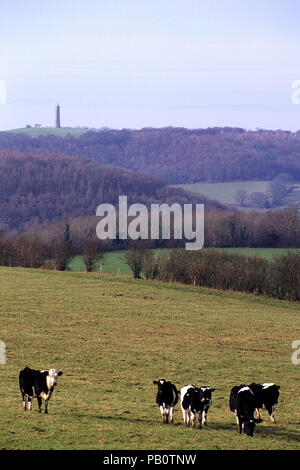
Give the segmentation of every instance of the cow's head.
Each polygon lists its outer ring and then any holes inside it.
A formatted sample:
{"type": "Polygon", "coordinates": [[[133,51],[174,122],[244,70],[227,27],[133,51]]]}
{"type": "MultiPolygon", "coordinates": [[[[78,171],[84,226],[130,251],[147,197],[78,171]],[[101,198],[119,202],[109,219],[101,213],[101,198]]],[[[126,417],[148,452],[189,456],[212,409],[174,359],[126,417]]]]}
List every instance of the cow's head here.
{"type": "Polygon", "coordinates": [[[48,371],[47,382],[48,388],[51,388],[57,385],[57,377],[62,375],[63,373],[62,371],[58,372],[56,369],[52,368],[48,371]]]}
{"type": "Polygon", "coordinates": [[[168,383],[169,385],[169,382],[168,382],[164,379],[161,379],[157,381],[153,381],[153,384],[158,386],[158,393],[161,394],[162,394],[165,389],[166,389],[168,383]]]}
{"type": "Polygon", "coordinates": [[[263,419],[257,418],[258,419],[252,418],[250,419],[245,421],[244,424],[244,430],[245,434],[249,436],[253,436],[254,431],[255,427],[255,425],[263,421],[261,420],[263,419]]]}
{"type": "Polygon", "coordinates": [[[200,387],[200,391],[199,391],[202,403],[203,402],[208,403],[211,401],[212,397],[212,392],[216,391],[215,390],[214,388],[208,387],[200,387]]]}

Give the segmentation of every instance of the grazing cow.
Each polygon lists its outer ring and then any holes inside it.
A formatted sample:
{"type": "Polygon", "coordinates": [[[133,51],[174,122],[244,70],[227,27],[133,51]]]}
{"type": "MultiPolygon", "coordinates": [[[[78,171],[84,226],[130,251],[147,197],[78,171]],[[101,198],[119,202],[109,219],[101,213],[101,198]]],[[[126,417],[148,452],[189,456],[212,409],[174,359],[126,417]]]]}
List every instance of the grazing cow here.
{"type": "Polygon", "coordinates": [[[269,383],[257,384],[253,382],[253,383],[249,385],[250,388],[254,394],[256,403],[256,411],[259,418],[260,418],[260,414],[259,409],[264,408],[268,411],[271,421],[275,424],[274,414],[276,406],[278,402],[280,385],[279,386],[274,383],[269,383]]]}
{"type": "Polygon", "coordinates": [[[195,427],[196,421],[198,415],[199,429],[201,429],[203,425],[207,425],[207,414],[212,402],[212,393],[215,389],[208,387],[200,387],[198,388],[190,384],[182,387],[180,391],[181,407],[185,426],[188,427],[191,423],[193,427],[195,427]]]}
{"type": "Polygon", "coordinates": [[[253,436],[255,425],[256,423],[260,423],[263,420],[254,418],[254,411],[256,407],[255,397],[252,391],[249,386],[243,385],[239,385],[241,386],[236,386],[231,389],[229,404],[230,411],[235,415],[238,426],[238,430],[241,434],[243,430],[248,436],[253,436]]]}
{"type": "Polygon", "coordinates": [[[55,369],[50,369],[49,371],[43,370],[35,370],[25,367],[19,374],[19,381],[20,389],[22,396],[24,411],[26,411],[26,396],[28,399],[28,408],[30,412],[32,408],[31,399],[36,396],[38,403],[38,412],[41,413],[42,399],[46,400],[45,401],[45,408],[44,412],[48,414],[48,403],[50,399],[54,389],[57,383],[57,377],[62,375],[64,372],[59,372],[55,369]]]}
{"type": "Polygon", "coordinates": [[[162,422],[167,424],[170,419],[171,424],[173,422],[174,408],[178,401],[178,392],[174,384],[163,379],[157,381],[153,381],[153,385],[154,384],[158,386],[158,390],[156,396],[156,402],[160,409],[161,414],[162,418],[162,422]]]}

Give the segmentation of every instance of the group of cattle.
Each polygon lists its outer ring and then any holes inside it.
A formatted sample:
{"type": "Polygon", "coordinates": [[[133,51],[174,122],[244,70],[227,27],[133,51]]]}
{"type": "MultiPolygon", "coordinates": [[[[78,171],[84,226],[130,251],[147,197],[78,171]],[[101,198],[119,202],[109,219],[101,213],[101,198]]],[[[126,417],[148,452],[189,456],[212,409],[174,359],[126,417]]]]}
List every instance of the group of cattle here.
{"type": "MultiPolygon", "coordinates": [[[[158,387],[156,397],[156,402],[160,409],[163,423],[173,422],[174,408],[178,400],[180,394],[180,402],[184,423],[187,428],[191,424],[194,428],[198,417],[199,429],[203,425],[207,425],[207,417],[208,411],[212,403],[212,393],[215,389],[207,386],[197,387],[193,385],[185,385],[178,391],[175,385],[164,379],[152,382],[158,387]]],[[[235,415],[238,426],[239,433],[245,432],[249,436],[253,436],[255,425],[263,420],[260,417],[259,409],[264,408],[268,411],[271,421],[275,423],[274,416],[275,409],[278,402],[280,386],[273,383],[267,383],[259,384],[253,383],[248,386],[244,384],[238,386],[234,386],[231,390],[229,400],[229,409],[235,415]],[[255,412],[257,413],[257,418],[253,417],[255,412]]]]}
{"type": "MultiPolygon", "coordinates": [[[[160,409],[163,423],[173,422],[174,410],[180,394],[180,403],[185,427],[192,425],[194,428],[198,417],[199,429],[203,425],[207,425],[207,415],[212,402],[212,393],[216,390],[208,386],[196,387],[190,384],[182,387],[179,392],[174,384],[164,379],[152,382],[157,386],[156,402],[160,409]]],[[[280,386],[273,383],[267,383],[259,384],[253,383],[248,386],[243,384],[232,388],[230,393],[229,402],[230,411],[235,415],[238,426],[239,433],[245,432],[249,436],[253,436],[255,424],[262,421],[260,417],[259,409],[264,408],[268,411],[271,421],[275,423],[274,416],[274,412],[278,402],[280,386]],[[258,418],[253,418],[256,410],[258,418]]],[[[24,410],[26,410],[26,396],[28,403],[28,409],[32,410],[32,398],[36,396],[38,404],[38,411],[41,412],[42,402],[43,398],[45,402],[44,412],[48,414],[48,404],[57,382],[57,378],[63,374],[55,369],[45,370],[35,370],[27,367],[19,372],[19,384],[22,397],[24,410]]]]}

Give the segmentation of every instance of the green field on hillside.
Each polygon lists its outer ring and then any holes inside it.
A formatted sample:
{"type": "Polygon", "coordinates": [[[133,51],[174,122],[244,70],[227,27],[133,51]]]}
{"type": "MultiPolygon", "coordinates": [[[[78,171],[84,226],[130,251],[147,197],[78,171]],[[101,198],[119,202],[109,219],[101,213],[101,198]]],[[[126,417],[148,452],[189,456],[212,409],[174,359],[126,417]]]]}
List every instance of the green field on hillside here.
{"type": "MultiPolygon", "coordinates": [[[[129,275],[131,271],[128,265],[126,264],[125,259],[126,251],[124,250],[122,251],[117,251],[109,252],[105,253],[103,258],[98,264],[97,272],[101,270],[104,273],[109,273],[124,274],[129,275]]],[[[70,265],[70,270],[74,272],[82,272],[86,269],[81,255],[77,255],[79,256],[74,257],[70,265]]]]}
{"type": "Polygon", "coordinates": [[[1,340],[6,344],[6,364],[0,364],[1,425],[0,430],[0,449],[144,449],[148,450],[235,449],[300,449],[299,394],[299,366],[292,364],[292,341],[300,338],[299,303],[282,301],[249,295],[141,280],[135,281],[128,276],[90,274],[0,267],[1,340]],[[204,430],[184,428],[179,405],[175,410],[174,425],[162,425],[159,410],[155,402],[156,387],[151,382],[161,378],[172,380],[178,388],[186,384],[209,385],[216,389],[208,416],[208,426],[204,430]],[[228,399],[231,386],[242,383],[253,382],[277,382],[281,387],[281,395],[275,415],[278,424],[272,424],[264,410],[262,414],[264,421],[258,425],[253,438],[238,434],[235,419],[228,409],[228,399]],[[43,369],[53,367],[64,372],[50,401],[48,415],[37,413],[37,404],[34,400],[32,412],[24,412],[18,384],[18,372],[27,365],[32,368],[43,369]]]}
{"type": "Polygon", "coordinates": [[[209,183],[201,182],[190,184],[175,185],[185,189],[183,190],[188,190],[201,193],[207,197],[211,199],[215,199],[225,204],[236,204],[235,197],[237,190],[241,189],[245,190],[249,194],[253,192],[261,192],[268,193],[269,181],[232,181],[234,182],[218,183],[209,183]]]}
{"type": "MultiPolygon", "coordinates": [[[[271,181],[231,181],[233,182],[219,183],[211,183],[201,182],[190,184],[174,185],[182,188],[182,189],[200,193],[211,199],[217,200],[224,204],[237,205],[235,198],[236,192],[240,189],[245,190],[248,195],[255,192],[265,193],[267,197],[271,197],[269,187],[271,181]]],[[[285,196],[282,202],[282,208],[291,205],[300,205],[300,183],[296,181],[293,185],[293,190],[285,196]]],[[[246,207],[238,206],[239,209],[245,211],[249,211],[253,210],[253,207],[246,207]]],[[[257,207],[256,210],[260,210],[257,207]]]]}
{"type": "Polygon", "coordinates": [[[31,137],[36,137],[48,135],[54,135],[60,137],[65,137],[69,134],[74,137],[78,137],[92,129],[84,128],[76,128],[64,127],[60,128],[50,127],[41,127],[39,128],[31,127],[29,128],[22,128],[10,130],[5,132],[17,134],[23,134],[27,135],[31,137]]]}

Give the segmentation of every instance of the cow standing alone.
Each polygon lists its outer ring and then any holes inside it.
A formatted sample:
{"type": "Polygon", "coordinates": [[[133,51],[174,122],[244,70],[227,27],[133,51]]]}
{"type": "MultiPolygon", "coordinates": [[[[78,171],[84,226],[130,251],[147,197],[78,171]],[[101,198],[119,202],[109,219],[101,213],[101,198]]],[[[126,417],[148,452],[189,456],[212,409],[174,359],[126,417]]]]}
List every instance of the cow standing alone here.
{"type": "Polygon", "coordinates": [[[153,385],[154,384],[158,386],[158,390],[156,396],[156,403],[160,408],[162,419],[162,423],[166,423],[166,425],[169,421],[173,423],[174,408],[178,401],[178,392],[174,384],[164,379],[157,381],[153,381],[153,385]]]}
{"type": "Polygon", "coordinates": [[[25,367],[19,374],[19,381],[20,389],[22,396],[24,411],[26,411],[26,396],[28,400],[28,408],[30,412],[32,409],[32,398],[36,396],[38,403],[38,412],[41,413],[42,399],[46,400],[45,401],[45,408],[44,412],[48,414],[48,403],[50,399],[53,392],[54,388],[57,384],[57,377],[62,375],[64,372],[59,372],[55,369],[50,369],[49,371],[43,370],[36,370],[25,367]]]}

